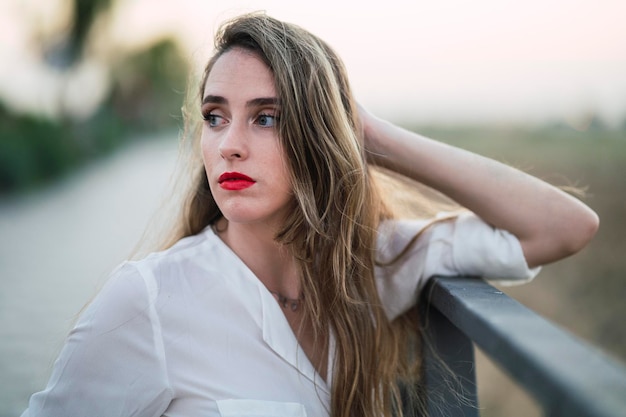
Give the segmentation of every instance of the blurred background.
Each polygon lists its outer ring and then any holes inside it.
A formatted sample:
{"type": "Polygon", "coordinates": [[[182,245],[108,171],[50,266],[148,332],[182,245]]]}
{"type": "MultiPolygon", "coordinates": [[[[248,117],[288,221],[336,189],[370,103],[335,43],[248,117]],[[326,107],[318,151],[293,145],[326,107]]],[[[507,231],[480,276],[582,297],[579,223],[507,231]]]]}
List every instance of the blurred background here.
{"type": "MultiPolygon", "coordinates": [[[[0,417],[19,416],[33,392],[43,389],[63,341],[82,307],[97,293],[112,268],[128,256],[154,213],[166,197],[177,156],[177,140],[183,125],[181,108],[188,83],[196,79],[212,49],[212,37],[219,23],[240,13],[258,10],[305,27],[329,42],[345,60],[358,100],[374,113],[427,135],[496,158],[559,185],[587,189],[584,200],[600,214],[602,226],[594,242],[579,255],[545,267],[540,277],[529,285],[502,290],[612,356],[626,361],[626,290],[625,223],[621,220],[626,211],[626,31],[623,27],[626,5],[620,0],[495,0],[422,2],[390,0],[376,6],[326,0],[297,4],[285,1],[231,1],[219,6],[204,0],[151,1],[145,0],[3,0],[0,4],[0,332],[0,417]]],[[[537,416],[541,413],[529,398],[478,352],[479,393],[483,416],[537,416]]]]}

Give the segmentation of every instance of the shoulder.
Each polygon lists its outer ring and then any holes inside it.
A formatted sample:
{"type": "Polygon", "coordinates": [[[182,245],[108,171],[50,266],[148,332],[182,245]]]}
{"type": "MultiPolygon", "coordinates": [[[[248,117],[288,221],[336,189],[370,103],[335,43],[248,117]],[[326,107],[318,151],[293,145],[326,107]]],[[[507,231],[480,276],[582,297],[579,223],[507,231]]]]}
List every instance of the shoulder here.
{"type": "Polygon", "coordinates": [[[51,378],[45,390],[32,396],[26,415],[83,415],[116,416],[133,414],[131,409],[156,410],[148,415],[161,415],[171,397],[163,346],[158,319],[151,305],[150,296],[141,274],[128,262],[116,269],[105,286],[82,314],[67,338],[64,346],[55,364],[51,378]]]}
{"type": "Polygon", "coordinates": [[[438,275],[451,276],[466,275],[479,276],[489,279],[498,279],[510,282],[521,282],[531,279],[538,273],[540,269],[529,269],[524,258],[519,241],[510,233],[492,227],[477,216],[470,212],[450,215],[443,214],[430,220],[389,220],[381,223],[378,230],[376,278],[379,294],[387,313],[390,318],[396,317],[415,303],[417,295],[429,278],[438,275]]]}
{"type": "Polygon", "coordinates": [[[504,279],[518,281],[525,281],[533,278],[540,269],[530,269],[527,264],[519,240],[513,235],[505,230],[494,228],[470,211],[458,213],[442,214],[431,220],[424,221],[414,220],[394,220],[383,223],[379,229],[378,256],[382,262],[394,259],[403,253],[398,263],[421,264],[419,269],[427,277],[435,275],[473,275],[491,279],[504,279]]]}
{"type": "MultiPolygon", "coordinates": [[[[389,219],[380,223],[378,227],[376,247],[377,251],[377,257],[380,261],[385,262],[401,253],[416,237],[420,237],[427,229],[432,222],[428,220],[400,219],[389,219]]],[[[418,244],[422,242],[415,242],[418,244]]]]}
{"type": "Polygon", "coordinates": [[[379,223],[376,246],[377,252],[377,260],[383,264],[395,260],[402,262],[419,254],[423,256],[431,247],[432,242],[451,246],[455,237],[461,237],[456,234],[456,224],[460,217],[457,213],[441,213],[434,217],[426,219],[389,219],[379,223]]]}
{"type": "Polygon", "coordinates": [[[138,260],[128,262],[137,266],[154,264],[172,262],[193,258],[200,252],[210,250],[211,247],[215,247],[218,239],[209,227],[197,234],[185,237],[179,240],[174,244],[168,248],[163,250],[150,253],[143,258],[138,260]]]}
{"type": "Polygon", "coordinates": [[[133,328],[137,330],[136,326],[160,327],[164,318],[186,311],[183,307],[192,305],[199,294],[214,293],[219,283],[225,281],[219,271],[219,265],[210,258],[219,258],[218,249],[209,235],[202,233],[181,240],[166,250],[152,253],[141,259],[124,262],[114,269],[103,287],[81,315],[80,325],[94,334],[103,334],[113,331],[117,333],[133,328]]]}
{"type": "Polygon", "coordinates": [[[105,333],[118,328],[131,321],[142,316],[144,317],[150,303],[150,299],[145,282],[139,271],[126,261],[115,269],[104,286],[90,304],[81,317],[79,324],[89,323],[88,327],[99,333],[105,333]]]}
{"type": "Polygon", "coordinates": [[[124,268],[135,270],[149,286],[154,284],[150,281],[157,281],[161,283],[165,280],[172,282],[202,276],[204,280],[219,277],[224,257],[224,243],[208,228],[198,234],[186,237],[180,240],[172,246],[162,251],[154,252],[141,259],[125,262],[124,268]]]}
{"type": "Polygon", "coordinates": [[[227,282],[227,275],[233,267],[228,261],[229,257],[229,250],[217,236],[209,228],[198,234],[184,238],[166,250],[152,253],[141,259],[124,262],[112,274],[109,285],[127,293],[131,293],[155,308],[160,313],[171,310],[178,306],[190,303],[201,294],[216,293],[221,286],[227,282]]]}
{"type": "Polygon", "coordinates": [[[377,248],[380,252],[399,253],[409,244],[414,246],[418,249],[424,249],[431,243],[442,243],[454,250],[468,246],[484,245],[496,240],[502,236],[506,236],[508,232],[493,228],[471,212],[463,212],[459,213],[442,213],[430,219],[392,219],[381,222],[378,229],[377,248]]]}

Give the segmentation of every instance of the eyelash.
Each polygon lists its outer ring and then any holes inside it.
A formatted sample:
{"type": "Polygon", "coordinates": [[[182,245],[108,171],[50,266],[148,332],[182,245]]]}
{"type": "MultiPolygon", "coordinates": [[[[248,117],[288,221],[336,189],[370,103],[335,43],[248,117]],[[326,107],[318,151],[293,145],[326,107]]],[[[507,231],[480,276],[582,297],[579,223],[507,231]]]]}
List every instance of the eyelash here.
{"type": "Polygon", "coordinates": [[[210,121],[211,118],[222,118],[221,116],[213,114],[214,113],[208,112],[206,113],[202,113],[202,119],[207,122],[209,122],[209,125],[212,127],[216,127],[216,125],[212,125],[210,121]]]}
{"type": "Polygon", "coordinates": [[[280,119],[279,118],[277,115],[268,114],[264,113],[260,113],[255,119],[255,122],[257,122],[262,118],[269,118],[273,119],[273,122],[271,126],[267,126],[261,125],[259,126],[266,127],[275,127],[276,122],[280,119]]]}

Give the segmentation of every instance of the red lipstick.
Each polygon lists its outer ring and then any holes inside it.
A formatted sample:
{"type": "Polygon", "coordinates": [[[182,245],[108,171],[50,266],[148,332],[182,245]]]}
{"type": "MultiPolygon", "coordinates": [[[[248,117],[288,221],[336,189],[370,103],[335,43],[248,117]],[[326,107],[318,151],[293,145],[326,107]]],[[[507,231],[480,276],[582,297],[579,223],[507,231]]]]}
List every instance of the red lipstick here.
{"type": "Polygon", "coordinates": [[[218,182],[221,188],[226,190],[233,191],[242,190],[252,186],[255,182],[253,179],[243,174],[236,172],[225,172],[218,178],[218,182]]]}

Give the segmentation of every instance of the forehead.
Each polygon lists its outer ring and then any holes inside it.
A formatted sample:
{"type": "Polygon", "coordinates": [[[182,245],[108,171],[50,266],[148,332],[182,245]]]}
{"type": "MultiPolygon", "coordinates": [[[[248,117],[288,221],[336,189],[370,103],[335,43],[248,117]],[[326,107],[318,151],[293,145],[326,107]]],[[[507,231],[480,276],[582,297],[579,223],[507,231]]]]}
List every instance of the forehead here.
{"type": "Polygon", "coordinates": [[[208,75],[204,88],[204,96],[209,95],[218,95],[229,99],[233,99],[244,96],[248,98],[267,97],[276,97],[273,75],[265,63],[254,53],[241,48],[235,48],[224,53],[217,59],[208,75]]]}

